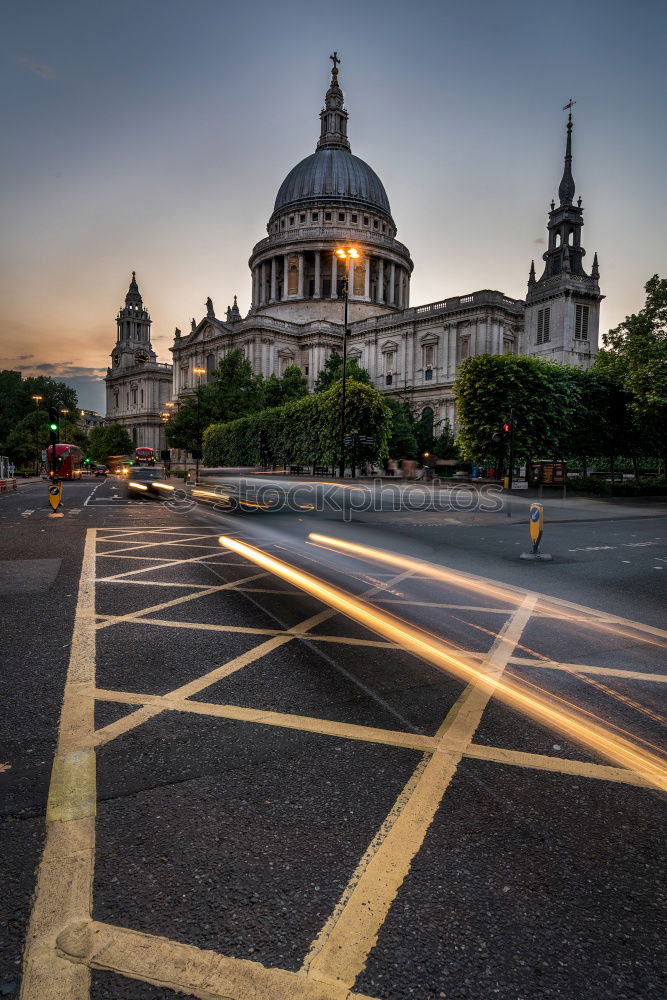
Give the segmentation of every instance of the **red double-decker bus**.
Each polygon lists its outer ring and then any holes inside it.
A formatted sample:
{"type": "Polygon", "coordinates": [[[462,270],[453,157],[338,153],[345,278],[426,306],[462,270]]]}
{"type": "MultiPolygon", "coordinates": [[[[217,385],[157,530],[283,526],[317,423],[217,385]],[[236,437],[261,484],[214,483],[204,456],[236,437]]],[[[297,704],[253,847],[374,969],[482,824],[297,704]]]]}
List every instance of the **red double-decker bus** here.
{"type": "Polygon", "coordinates": [[[144,447],[143,446],[135,448],[135,465],[155,465],[156,462],[154,449],[149,447],[144,447]]]}
{"type": "MultiPolygon", "coordinates": [[[[65,480],[69,480],[80,479],[82,475],[82,467],[83,452],[78,446],[64,443],[59,443],[55,445],[56,453],[56,473],[59,478],[65,480]]],[[[49,445],[47,449],[47,463],[50,476],[53,470],[53,446],[49,445]]]]}

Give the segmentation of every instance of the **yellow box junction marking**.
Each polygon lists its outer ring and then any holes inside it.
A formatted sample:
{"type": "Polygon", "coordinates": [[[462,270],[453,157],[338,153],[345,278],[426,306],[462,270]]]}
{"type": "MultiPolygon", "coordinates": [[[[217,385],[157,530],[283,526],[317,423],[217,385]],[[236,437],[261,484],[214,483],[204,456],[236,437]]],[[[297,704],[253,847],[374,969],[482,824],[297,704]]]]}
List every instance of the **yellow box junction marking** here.
{"type": "MultiPolygon", "coordinates": [[[[667,680],[661,675],[531,660],[512,655],[537,602],[553,616],[555,600],[515,590],[520,597],[486,658],[470,654],[467,661],[487,674],[488,686],[468,686],[433,737],[234,706],[188,701],[192,695],[296,638],[396,648],[400,643],[308,634],[309,630],[337,613],[331,606],[289,630],[253,630],[149,618],[150,613],[224,589],[285,594],[285,590],[242,585],[267,573],[258,573],[222,586],[199,588],[199,592],[124,616],[95,615],[95,528],[87,532],[67,678],[47,809],[47,832],[27,938],[21,1000],[84,1000],[89,996],[90,968],[110,970],[130,978],[212,1000],[374,1000],[351,991],[462,757],[645,787],[653,785],[649,776],[620,768],[478,745],[471,741],[485,707],[508,662],[645,680],[667,680]],[[219,955],[162,938],[91,921],[91,899],[94,856],[95,758],[93,747],[135,727],[162,711],[194,712],[256,725],[268,725],[416,750],[424,755],[364,855],[335,910],[312,945],[300,973],[293,973],[219,955]],[[125,621],[138,624],[270,634],[269,640],[164,696],[95,689],[95,630],[125,621]],[[94,734],[94,698],[142,706],[136,712],[94,734]]],[[[130,539],[133,548],[188,545],[201,535],[141,545],[130,539]]],[[[410,569],[362,595],[367,598],[414,574],[410,569]]],[[[190,528],[139,529],[121,533],[141,537],[190,528]]],[[[179,565],[209,558],[170,560],[152,556],[127,557],[179,565]]],[[[641,630],[640,624],[599,613],[600,620],[641,630]]],[[[118,529],[105,529],[103,540],[129,544],[118,529]]],[[[160,582],[109,578],[108,582],[146,583],[160,586],[160,582]]],[[[114,557],[114,552],[99,552],[99,557],[114,557]]],[[[662,631],[645,627],[654,636],[662,631]]]]}

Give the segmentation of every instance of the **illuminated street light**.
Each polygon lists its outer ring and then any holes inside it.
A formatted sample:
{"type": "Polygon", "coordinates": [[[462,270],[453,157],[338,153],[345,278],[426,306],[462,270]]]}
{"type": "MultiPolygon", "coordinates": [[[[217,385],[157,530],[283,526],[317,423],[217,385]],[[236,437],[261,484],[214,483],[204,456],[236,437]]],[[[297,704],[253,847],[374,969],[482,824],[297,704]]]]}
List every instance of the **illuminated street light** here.
{"type": "Polygon", "coordinates": [[[361,255],[358,249],[354,247],[336,249],[335,253],[338,258],[345,261],[344,294],[344,326],[343,349],[343,366],[341,412],[339,477],[343,480],[345,472],[345,442],[346,396],[346,373],[348,329],[348,307],[349,263],[350,259],[355,260],[359,259],[361,255]]]}

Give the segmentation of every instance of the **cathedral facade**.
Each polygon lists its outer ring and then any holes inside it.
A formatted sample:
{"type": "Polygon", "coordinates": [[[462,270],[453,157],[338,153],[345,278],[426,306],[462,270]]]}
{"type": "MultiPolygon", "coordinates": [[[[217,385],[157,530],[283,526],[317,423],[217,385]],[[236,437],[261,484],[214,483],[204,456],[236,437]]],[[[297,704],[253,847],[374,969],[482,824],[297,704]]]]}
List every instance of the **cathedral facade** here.
{"type": "MultiPolygon", "coordinates": [[[[409,400],[418,413],[431,415],[435,429],[446,419],[455,427],[453,385],[458,365],[468,357],[487,353],[534,355],[578,366],[589,367],[597,351],[600,295],[597,254],[589,276],[583,269],[581,198],[573,204],[571,108],[568,121],[564,171],[559,190],[559,206],[552,202],[548,220],[549,243],[543,258],[546,266],[538,280],[531,264],[526,301],[514,299],[497,290],[481,290],[418,306],[410,305],[410,283],[413,267],[409,249],[396,239],[397,229],[383,184],[372,168],[352,153],[347,133],[348,117],[338,79],[338,60],[334,53],[331,81],[320,116],[320,133],[314,153],[297,163],[280,185],[265,237],[253,247],[249,262],[252,279],[252,301],[247,315],[242,316],[236,301],[218,318],[211,298],[206,302],[206,314],[184,336],[177,327],[172,348],[173,367],[170,397],[174,402],[194,391],[201,380],[208,378],[227,351],[241,347],[257,374],[280,376],[289,365],[298,365],[312,387],[330,352],[342,349],[346,264],[336,254],[337,248],[354,246],[361,256],[348,262],[348,354],[368,370],[374,387],[409,400]]],[[[162,377],[153,354],[141,372],[157,381],[162,377]]],[[[115,349],[137,366],[137,344],[129,344],[115,349]]],[[[118,380],[116,361],[107,378],[107,400],[118,380]]]]}

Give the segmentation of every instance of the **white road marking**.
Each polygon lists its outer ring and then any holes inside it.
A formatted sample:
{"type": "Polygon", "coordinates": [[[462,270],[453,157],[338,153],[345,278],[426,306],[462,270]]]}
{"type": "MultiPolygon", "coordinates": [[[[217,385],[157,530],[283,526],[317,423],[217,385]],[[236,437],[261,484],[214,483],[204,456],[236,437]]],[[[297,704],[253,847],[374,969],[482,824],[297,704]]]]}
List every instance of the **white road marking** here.
{"type": "Polygon", "coordinates": [[[100,481],[93,489],[84,502],[84,506],[88,506],[89,503],[91,499],[102,484],[100,481]]]}
{"type": "Polygon", "coordinates": [[[21,512],[21,516],[25,517],[28,516],[32,515],[35,511],[31,509],[28,509],[21,512]]]}

